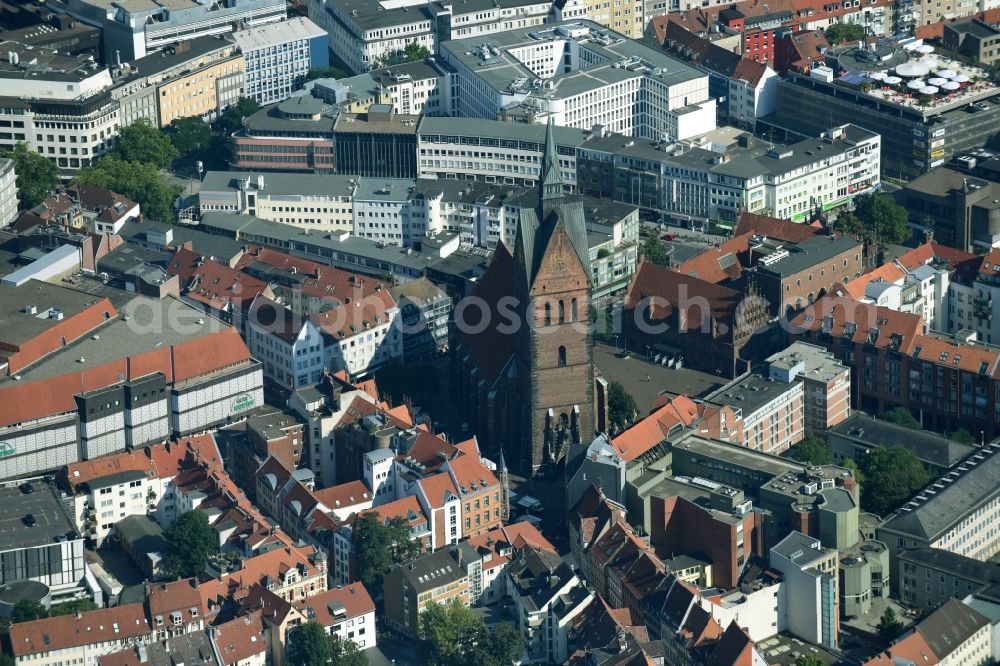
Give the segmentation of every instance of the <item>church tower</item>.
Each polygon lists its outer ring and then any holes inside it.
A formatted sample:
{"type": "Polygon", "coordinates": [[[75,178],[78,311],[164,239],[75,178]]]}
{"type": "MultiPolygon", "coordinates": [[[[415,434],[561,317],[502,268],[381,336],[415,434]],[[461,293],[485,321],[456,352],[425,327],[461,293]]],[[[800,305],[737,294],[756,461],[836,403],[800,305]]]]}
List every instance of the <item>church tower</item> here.
{"type": "Polygon", "coordinates": [[[519,409],[508,410],[521,434],[515,467],[534,474],[543,466],[563,461],[572,445],[591,441],[595,426],[594,372],[591,323],[589,309],[592,292],[588,244],[583,204],[577,197],[565,194],[551,122],[547,126],[540,172],[539,200],[536,209],[523,211],[513,253],[514,292],[523,322],[513,342],[515,380],[519,386],[519,409]]]}

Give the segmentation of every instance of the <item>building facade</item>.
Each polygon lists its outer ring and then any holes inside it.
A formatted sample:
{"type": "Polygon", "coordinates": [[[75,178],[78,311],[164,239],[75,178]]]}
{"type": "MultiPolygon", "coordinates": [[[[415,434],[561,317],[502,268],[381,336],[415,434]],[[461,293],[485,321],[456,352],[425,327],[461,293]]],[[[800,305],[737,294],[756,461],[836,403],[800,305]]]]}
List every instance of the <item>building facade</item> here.
{"type": "Polygon", "coordinates": [[[325,68],[329,66],[327,51],[327,34],[306,17],[295,17],[283,21],[270,23],[236,31],[233,37],[243,56],[245,75],[243,95],[265,105],[282,101],[303,84],[310,69],[325,68]]]}

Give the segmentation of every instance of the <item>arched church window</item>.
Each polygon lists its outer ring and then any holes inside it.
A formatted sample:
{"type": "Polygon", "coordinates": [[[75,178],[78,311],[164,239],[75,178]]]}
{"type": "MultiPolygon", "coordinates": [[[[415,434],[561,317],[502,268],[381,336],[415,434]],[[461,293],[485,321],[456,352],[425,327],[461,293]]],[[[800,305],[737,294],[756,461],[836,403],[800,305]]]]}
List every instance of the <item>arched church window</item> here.
{"type": "Polygon", "coordinates": [[[566,346],[558,346],[558,365],[561,367],[566,365],[566,346]]]}

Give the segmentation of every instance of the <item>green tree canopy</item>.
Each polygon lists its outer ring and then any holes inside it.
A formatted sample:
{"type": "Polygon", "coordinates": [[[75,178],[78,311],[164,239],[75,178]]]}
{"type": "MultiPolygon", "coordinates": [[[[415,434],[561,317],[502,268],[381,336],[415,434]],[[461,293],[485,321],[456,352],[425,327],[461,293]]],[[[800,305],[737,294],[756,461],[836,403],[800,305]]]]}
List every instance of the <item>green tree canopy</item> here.
{"type": "Polygon", "coordinates": [[[828,27],[825,32],[827,39],[831,45],[836,45],[845,42],[859,41],[864,38],[864,28],[860,24],[846,23],[837,23],[828,27]]]}
{"type": "Polygon", "coordinates": [[[74,614],[78,612],[87,612],[101,608],[89,598],[84,598],[54,605],[50,608],[48,614],[50,617],[74,614]]]}
{"type": "Polygon", "coordinates": [[[424,60],[431,54],[428,48],[419,44],[415,40],[406,45],[404,49],[385,53],[372,64],[376,69],[409,62],[415,62],[424,60]]]}
{"type": "Polygon", "coordinates": [[[352,541],[358,564],[358,576],[362,583],[377,596],[381,591],[384,576],[394,564],[410,559],[420,553],[419,543],[410,539],[408,523],[402,518],[393,518],[386,523],[377,512],[370,512],[356,519],[352,527],[352,541]]]}
{"type": "Polygon", "coordinates": [[[956,442],[964,444],[975,445],[977,442],[971,433],[965,427],[961,427],[949,434],[949,438],[956,442]]]}
{"type": "Polygon", "coordinates": [[[883,613],[876,627],[876,632],[881,639],[887,642],[892,640],[899,634],[902,629],[902,623],[898,620],[894,611],[891,607],[887,607],[883,613]]]}
{"type": "Polygon", "coordinates": [[[28,209],[32,208],[46,199],[53,191],[57,190],[60,184],[58,168],[54,162],[33,151],[29,150],[25,143],[17,143],[12,151],[3,151],[0,156],[13,160],[16,174],[16,182],[22,207],[28,209]]]}
{"type": "Polygon", "coordinates": [[[200,510],[191,510],[180,515],[176,521],[167,531],[165,535],[169,545],[164,561],[165,569],[172,574],[186,578],[196,576],[202,572],[209,557],[219,551],[218,538],[213,528],[209,525],[207,515],[200,510]]]}
{"type": "Polygon", "coordinates": [[[854,213],[839,213],[837,223],[843,230],[860,235],[867,242],[877,247],[885,245],[902,243],[910,237],[911,231],[907,225],[908,215],[906,209],[898,204],[890,196],[869,194],[856,197],[854,213]]]}
{"type": "Polygon", "coordinates": [[[609,385],[608,395],[609,419],[612,427],[618,429],[624,429],[633,422],[638,413],[638,408],[634,398],[625,389],[621,383],[612,381],[609,385]]]}
{"type": "Polygon", "coordinates": [[[880,515],[885,515],[906,501],[929,482],[933,478],[915,454],[901,447],[875,447],[861,458],[859,465],[864,475],[865,482],[861,490],[861,503],[864,510],[880,515]]]}
{"type": "Polygon", "coordinates": [[[43,605],[38,601],[31,599],[21,599],[15,603],[11,617],[13,623],[32,621],[41,618],[48,617],[48,613],[43,605]]]}
{"type": "Polygon", "coordinates": [[[331,78],[336,79],[345,78],[349,76],[347,72],[340,68],[336,67],[327,67],[325,68],[312,68],[308,70],[306,77],[307,81],[324,78],[331,78]]]}
{"type": "Polygon", "coordinates": [[[252,115],[261,110],[261,105],[251,98],[244,97],[240,97],[238,101],[231,107],[225,111],[217,121],[217,125],[224,135],[228,136],[242,128],[243,119],[252,115]]]}
{"type": "Polygon", "coordinates": [[[185,117],[176,119],[171,124],[170,141],[181,156],[187,157],[204,152],[210,148],[214,141],[214,136],[209,125],[197,117],[185,117]]]}
{"type": "Polygon", "coordinates": [[[166,135],[153,125],[146,119],[141,119],[122,128],[116,141],[112,154],[127,162],[135,162],[152,164],[159,169],[163,169],[169,166],[179,155],[177,150],[166,135]]]}
{"type": "Polygon", "coordinates": [[[523,654],[523,642],[520,633],[510,624],[500,624],[491,630],[472,610],[463,606],[456,599],[448,604],[441,605],[431,602],[420,616],[419,637],[428,663],[434,666],[508,666],[523,654]]]}
{"type": "Polygon", "coordinates": [[[651,233],[641,245],[640,252],[646,261],[665,267],[669,267],[670,263],[670,254],[659,238],[655,233],[651,233]]]}
{"type": "Polygon", "coordinates": [[[614,319],[605,307],[598,308],[590,306],[590,315],[593,326],[593,335],[595,340],[609,344],[613,342],[615,333],[614,326],[614,319]]]}
{"type": "Polygon", "coordinates": [[[288,662],[293,666],[327,666],[331,658],[331,644],[322,625],[314,621],[310,621],[292,628],[287,634],[286,645],[288,662]]]}
{"type": "Polygon", "coordinates": [[[804,654],[795,659],[795,666],[826,666],[824,661],[815,655],[809,654],[804,654]]]}
{"type": "Polygon", "coordinates": [[[364,653],[353,640],[347,639],[341,639],[338,635],[329,635],[330,663],[334,666],[367,666],[368,660],[364,653]]]}
{"type": "Polygon", "coordinates": [[[884,413],[881,417],[887,421],[910,429],[921,430],[920,422],[915,419],[910,411],[904,407],[896,407],[884,413]]]}
{"type": "Polygon", "coordinates": [[[106,155],[89,167],[80,170],[72,181],[78,184],[105,188],[119,193],[140,204],[142,212],[146,218],[163,222],[171,222],[174,218],[173,204],[182,191],[182,187],[169,184],[164,176],[154,164],[150,163],[127,162],[115,155],[106,155]]]}
{"type": "Polygon", "coordinates": [[[814,435],[809,435],[800,442],[789,449],[786,456],[799,462],[815,465],[828,465],[833,463],[830,450],[826,442],[820,438],[814,435]]]}

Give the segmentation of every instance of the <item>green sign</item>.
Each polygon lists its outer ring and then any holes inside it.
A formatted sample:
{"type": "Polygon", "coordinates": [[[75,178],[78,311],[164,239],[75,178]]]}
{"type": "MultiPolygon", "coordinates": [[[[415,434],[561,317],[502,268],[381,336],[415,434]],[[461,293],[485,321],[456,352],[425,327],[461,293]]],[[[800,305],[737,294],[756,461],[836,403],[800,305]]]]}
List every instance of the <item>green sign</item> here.
{"type": "Polygon", "coordinates": [[[249,409],[253,407],[255,403],[254,398],[248,394],[244,394],[237,397],[232,404],[231,409],[231,413],[241,412],[249,409]]]}
{"type": "Polygon", "coordinates": [[[10,457],[16,454],[16,450],[14,446],[4,441],[0,441],[0,458],[10,457]]]}

